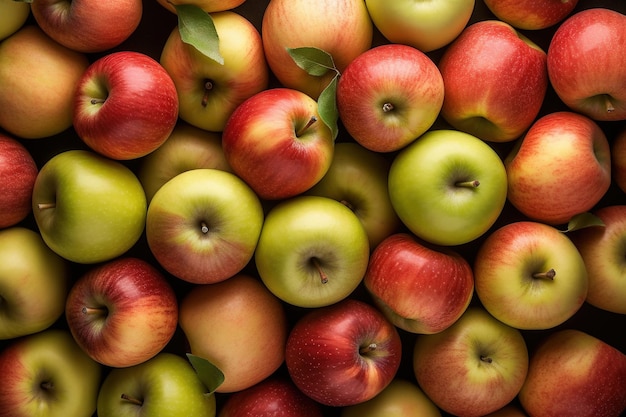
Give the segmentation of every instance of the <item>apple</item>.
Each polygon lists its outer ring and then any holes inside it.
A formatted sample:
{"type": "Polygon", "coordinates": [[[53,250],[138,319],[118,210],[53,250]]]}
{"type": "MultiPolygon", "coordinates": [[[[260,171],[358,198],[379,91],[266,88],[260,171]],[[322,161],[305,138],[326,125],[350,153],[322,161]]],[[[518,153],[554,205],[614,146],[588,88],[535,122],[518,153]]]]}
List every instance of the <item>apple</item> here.
{"type": "Polygon", "coordinates": [[[242,5],[247,0],[184,0],[186,1],[178,0],[157,0],[157,2],[171,12],[176,14],[176,6],[185,4],[194,5],[199,7],[208,13],[220,12],[234,9],[242,5]]]}
{"type": "Polygon", "coordinates": [[[566,223],[576,215],[588,211],[600,201],[611,185],[611,166],[610,145],[605,134],[598,124],[586,116],[568,111],[557,111],[545,115],[536,120],[505,159],[508,182],[508,200],[522,213],[531,219],[555,225],[566,223]]]}
{"type": "Polygon", "coordinates": [[[392,2],[383,0],[366,0],[365,3],[372,20],[376,27],[389,42],[410,45],[424,52],[430,52],[445,47],[459,35],[469,22],[475,7],[475,0],[451,0],[443,2],[430,1],[426,2],[416,2],[409,0],[396,0],[392,2]]]}
{"type": "Polygon", "coordinates": [[[113,2],[102,1],[96,2],[85,0],[34,0],[31,4],[32,14],[37,24],[46,34],[59,43],[73,50],[86,53],[93,53],[109,50],[120,45],[131,36],[140,23],[143,12],[142,0],[117,0],[113,2]]]}
{"type": "Polygon", "coordinates": [[[185,358],[169,352],[161,352],[154,357],[142,363],[129,367],[112,369],[106,376],[102,383],[97,400],[97,417],[156,417],[160,416],[175,417],[188,417],[193,416],[214,417],[216,413],[216,400],[214,395],[208,393],[206,388],[189,362],[185,358]]]}
{"type": "Polygon", "coordinates": [[[31,13],[31,8],[29,3],[25,2],[10,0],[0,0],[0,41],[8,37],[20,29],[25,24],[31,13]]]}
{"type": "Polygon", "coordinates": [[[457,252],[447,248],[428,247],[408,233],[399,232],[386,238],[372,252],[363,282],[375,304],[392,323],[403,330],[414,333],[436,333],[444,330],[459,319],[471,302],[474,292],[473,270],[468,261],[457,252]]]}
{"type": "Polygon", "coordinates": [[[409,230],[423,240],[438,245],[450,246],[463,244],[474,240],[486,233],[497,220],[505,205],[507,192],[507,179],[504,165],[500,157],[492,147],[477,137],[461,131],[448,129],[430,130],[395,155],[389,171],[388,185],[391,202],[400,219],[409,230]]]}
{"type": "Polygon", "coordinates": [[[339,115],[346,130],[354,140],[368,149],[378,152],[394,152],[406,146],[427,131],[436,121],[444,100],[444,84],[440,71],[428,55],[413,47],[399,44],[387,44],[374,47],[356,57],[344,70],[337,84],[337,103],[339,115]]]}
{"type": "Polygon", "coordinates": [[[141,183],[130,168],[117,161],[109,159],[88,150],[65,150],[53,156],[40,169],[33,188],[32,209],[37,227],[47,245],[59,255],[75,263],[92,264],[109,260],[121,255],[133,247],[142,236],[145,226],[147,203],[141,183]]]}
{"type": "Polygon", "coordinates": [[[78,344],[88,355],[101,364],[111,367],[124,367],[136,365],[153,357],[166,347],[176,331],[178,318],[178,302],[173,288],[162,273],[151,264],[142,259],[124,256],[93,267],[80,276],[70,289],[66,302],[65,315],[68,327],[78,344]]]}
{"type": "Polygon", "coordinates": [[[626,128],[622,128],[610,142],[610,148],[611,166],[612,178],[615,184],[622,192],[626,193],[626,128]]]}
{"type": "Polygon", "coordinates": [[[65,302],[69,287],[69,269],[67,263],[47,246],[37,232],[19,225],[0,230],[0,340],[10,339],[42,331],[53,325],[64,313],[65,302]]]}
{"type": "Polygon", "coordinates": [[[588,277],[583,258],[570,238],[554,227],[540,222],[522,220],[505,224],[489,234],[478,249],[473,267],[476,294],[484,307],[497,319],[513,327],[524,330],[541,330],[550,329],[562,324],[574,315],[584,303],[588,290],[588,277]]]}
{"type": "Polygon", "coordinates": [[[282,86],[298,90],[317,100],[320,94],[337,74],[331,70],[322,75],[311,75],[297,65],[289,53],[287,48],[312,47],[324,51],[331,56],[336,70],[342,72],[353,59],[370,48],[373,40],[373,25],[363,0],[322,0],[314,2],[306,0],[270,0],[263,13],[261,32],[266,58],[272,72],[282,86]]]}
{"type": "Polygon", "coordinates": [[[275,87],[263,91],[252,96],[237,107],[230,117],[222,134],[222,148],[231,169],[250,186],[261,199],[276,200],[288,198],[304,192],[317,183],[327,171],[332,161],[334,142],[331,130],[320,119],[317,102],[302,92],[291,88],[275,87]]]}
{"type": "Polygon", "coordinates": [[[335,407],[342,407],[356,404],[372,399],[388,386],[394,378],[401,362],[402,344],[398,331],[376,308],[367,303],[354,299],[345,299],[335,304],[311,310],[299,319],[291,329],[287,341],[285,356],[286,367],[293,382],[305,395],[322,404],[335,407]]]}
{"type": "Polygon", "coordinates": [[[520,331],[499,321],[482,308],[474,306],[467,309],[458,321],[443,331],[436,334],[418,336],[414,345],[413,360],[414,371],[417,382],[427,396],[440,408],[450,414],[469,417],[482,416],[497,410],[508,404],[517,396],[527,375],[529,355],[525,340],[520,331]]]}
{"type": "Polygon", "coordinates": [[[217,417],[323,417],[322,409],[319,404],[302,393],[289,378],[278,376],[271,376],[249,388],[231,394],[224,402],[217,417]]]}
{"type": "Polygon", "coordinates": [[[546,95],[548,84],[548,75],[546,65],[546,53],[536,44],[506,23],[496,20],[485,20],[469,25],[444,51],[438,63],[445,87],[445,96],[441,112],[442,118],[455,128],[469,133],[491,142],[508,142],[518,138],[528,129],[539,113],[546,95]]]}
{"type": "Polygon", "coordinates": [[[38,167],[30,151],[14,137],[0,132],[0,176],[2,180],[0,187],[0,229],[16,225],[27,217],[31,212],[31,198],[34,185],[38,172],[38,167]]]}
{"type": "Polygon", "coordinates": [[[232,172],[225,158],[221,144],[221,134],[217,132],[211,132],[198,128],[183,121],[179,121],[166,141],[154,151],[142,158],[137,171],[137,175],[144,189],[148,204],[158,189],[168,181],[180,173],[198,168],[212,168],[232,172]]]}
{"type": "Polygon", "coordinates": [[[560,24],[550,41],[547,54],[547,68],[550,82],[561,101],[572,110],[599,121],[614,121],[626,119],[626,87],[623,81],[626,76],[626,60],[624,52],[626,48],[626,16],[620,12],[605,8],[595,7],[573,14],[560,24]]]}
{"type": "Polygon", "coordinates": [[[530,417],[538,416],[553,417],[575,414],[579,416],[608,417],[619,417],[626,409],[626,354],[591,334],[575,329],[561,329],[546,336],[531,356],[527,378],[519,394],[520,403],[530,417]]]}
{"type": "Polygon", "coordinates": [[[539,30],[548,28],[560,23],[568,17],[574,10],[579,0],[485,0],[484,3],[493,14],[499,19],[509,24],[518,29],[527,30],[539,30]]]}
{"type": "Polygon", "coordinates": [[[254,256],[255,264],[259,275],[266,287],[282,301],[298,307],[313,308],[331,305],[346,298],[359,286],[366,271],[370,252],[367,234],[358,217],[345,205],[329,197],[302,195],[282,201],[271,209],[266,216],[254,256]]]}
{"type": "Polygon", "coordinates": [[[332,198],[343,203],[353,211],[359,218],[368,236],[370,249],[374,248],[385,238],[399,229],[400,221],[389,199],[387,180],[390,164],[388,158],[376,152],[370,150],[355,142],[337,142],[335,146],[330,167],[320,181],[303,194],[314,195],[332,198]]]}
{"type": "Polygon", "coordinates": [[[177,25],[171,32],[163,48],[160,59],[161,64],[171,76],[177,89],[179,102],[179,117],[190,124],[205,130],[221,132],[232,112],[246,99],[268,87],[269,74],[260,34],[252,23],[240,14],[230,11],[223,11],[211,15],[219,40],[219,50],[224,62],[219,63],[201,52],[192,45],[183,41],[181,37],[180,29],[177,25]]]}
{"type": "Polygon", "coordinates": [[[228,279],[245,268],[253,256],[264,221],[264,213],[260,200],[248,185],[232,173],[210,168],[199,168],[180,173],[164,184],[154,195],[148,207],[146,222],[146,236],[149,249],[160,265],[171,274],[184,281],[196,284],[216,283],[228,279]]]}
{"type": "Polygon", "coordinates": [[[58,44],[43,32],[37,25],[27,24],[0,43],[0,127],[15,136],[25,139],[40,139],[58,134],[72,127],[72,109],[75,87],[89,64],[87,56],[58,44]]]}
{"type": "Polygon", "coordinates": [[[103,371],[101,365],[94,361],[80,349],[68,331],[60,329],[50,329],[12,340],[8,346],[0,352],[0,372],[3,380],[0,386],[0,417],[91,417],[96,409],[97,396],[103,371]]]}
{"type": "Polygon", "coordinates": [[[207,360],[221,370],[224,375],[224,382],[216,388],[216,392],[227,393],[242,391],[255,385],[269,377],[283,364],[288,330],[288,326],[286,312],[281,302],[263,285],[259,279],[248,274],[240,273],[223,282],[193,286],[181,301],[179,313],[179,323],[189,344],[191,353],[207,360]]]}
{"type": "Polygon", "coordinates": [[[388,386],[376,396],[371,399],[361,403],[344,407],[340,413],[340,417],[378,417],[382,416],[389,417],[441,417],[441,412],[437,407],[424,393],[419,386],[406,379],[398,378],[394,378],[388,386]]]}
{"type": "Polygon", "coordinates": [[[77,134],[91,149],[111,159],[122,160],[135,159],[144,156],[157,149],[170,135],[178,119],[178,98],[176,88],[172,79],[164,68],[153,58],[143,53],[132,51],[121,51],[109,53],[98,59],[89,66],[78,82],[74,99],[73,124],[77,134]]]}

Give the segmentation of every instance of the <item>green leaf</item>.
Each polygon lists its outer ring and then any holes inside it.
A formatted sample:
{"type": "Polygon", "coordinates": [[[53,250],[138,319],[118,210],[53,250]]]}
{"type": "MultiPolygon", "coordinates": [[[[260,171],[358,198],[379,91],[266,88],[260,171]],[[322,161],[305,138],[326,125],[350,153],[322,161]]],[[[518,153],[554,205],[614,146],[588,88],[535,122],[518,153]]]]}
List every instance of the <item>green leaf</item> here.
{"type": "Polygon", "coordinates": [[[585,212],[577,215],[572,218],[568,223],[567,228],[564,232],[569,232],[577,230],[588,227],[592,227],[597,226],[604,227],[605,225],[603,221],[597,216],[589,212],[585,212]]]}
{"type": "Polygon", "coordinates": [[[336,102],[336,94],[339,75],[338,73],[330,82],[320,94],[318,101],[318,111],[322,120],[331,130],[333,139],[336,139],[338,135],[338,110],[336,102]]]}
{"type": "Polygon", "coordinates": [[[175,6],[178,18],[178,26],[182,41],[191,45],[206,56],[220,64],[224,65],[224,60],[219,50],[219,38],[211,15],[196,5],[190,4],[180,4],[175,6]]]}
{"type": "Polygon", "coordinates": [[[310,75],[315,76],[322,76],[331,71],[337,71],[334,61],[331,55],[325,51],[321,49],[313,47],[301,47],[297,48],[287,48],[288,53],[296,64],[310,75]]]}
{"type": "Polygon", "coordinates": [[[224,382],[224,375],[222,371],[209,361],[201,357],[188,353],[186,354],[192,366],[200,379],[208,389],[210,394],[214,393],[217,388],[224,382]]]}

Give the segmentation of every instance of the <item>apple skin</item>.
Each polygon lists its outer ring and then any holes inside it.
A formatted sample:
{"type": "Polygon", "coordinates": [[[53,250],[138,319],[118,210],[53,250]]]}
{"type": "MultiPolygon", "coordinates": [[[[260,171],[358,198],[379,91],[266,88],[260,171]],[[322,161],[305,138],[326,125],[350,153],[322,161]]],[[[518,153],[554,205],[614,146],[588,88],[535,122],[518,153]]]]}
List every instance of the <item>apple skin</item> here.
{"type": "Polygon", "coordinates": [[[260,34],[252,23],[240,14],[228,11],[211,14],[219,40],[219,51],[225,62],[221,64],[206,56],[192,45],[182,41],[178,25],[172,30],[162,50],[160,62],[172,78],[178,92],[179,108],[179,117],[190,124],[208,131],[221,132],[234,109],[246,99],[268,87],[269,81],[269,74],[260,34]],[[210,90],[205,86],[209,80],[210,90]]]}
{"type": "Polygon", "coordinates": [[[171,12],[176,14],[176,5],[187,4],[196,5],[208,13],[211,13],[231,10],[243,4],[247,0],[184,0],[186,1],[178,0],[157,0],[157,2],[171,12]]]}
{"type": "Polygon", "coordinates": [[[147,206],[144,192],[140,182],[131,170],[120,162],[108,159],[88,150],[67,150],[56,154],[43,165],[39,172],[33,189],[32,208],[36,224],[45,242],[53,251],[72,262],[84,264],[93,264],[109,260],[121,255],[133,247],[142,236],[145,226],[147,206]]]}
{"type": "Polygon", "coordinates": [[[96,409],[96,404],[103,368],[80,349],[68,331],[59,329],[50,329],[14,340],[0,352],[0,373],[4,381],[0,385],[0,417],[91,417],[96,409]]]}
{"type": "Polygon", "coordinates": [[[402,150],[394,157],[389,172],[388,185],[391,202],[402,223],[413,233],[422,239],[433,244],[445,246],[460,245],[474,240],[486,233],[497,220],[506,203],[507,183],[505,167],[499,155],[487,143],[472,135],[456,130],[443,129],[429,131],[402,150]]]}
{"type": "Polygon", "coordinates": [[[177,175],[162,186],[153,197],[148,208],[146,223],[146,238],[149,249],[160,265],[171,274],[184,281],[196,284],[216,283],[228,279],[245,268],[253,256],[264,221],[264,213],[260,200],[244,182],[234,174],[216,169],[205,168],[190,170],[177,175]]]}
{"type": "Polygon", "coordinates": [[[5,39],[20,29],[25,24],[29,17],[31,12],[31,8],[30,4],[31,3],[11,0],[0,0],[0,41],[5,39]]]}
{"type": "Polygon", "coordinates": [[[611,169],[613,180],[615,184],[622,192],[626,193],[626,128],[622,128],[613,139],[610,143],[611,169]]]}
{"type": "Polygon", "coordinates": [[[252,96],[237,107],[229,119],[222,134],[222,147],[228,163],[234,172],[246,182],[262,199],[271,200],[285,199],[302,193],[317,183],[327,171],[332,161],[334,146],[334,140],[330,129],[324,124],[319,116],[317,102],[302,92],[289,88],[278,87],[265,90],[252,96]]]}
{"type": "Polygon", "coordinates": [[[428,247],[408,233],[396,233],[383,240],[372,252],[363,283],[377,306],[394,325],[408,332],[432,334],[442,331],[459,319],[471,302],[474,291],[473,271],[469,263],[460,254],[446,248],[428,247]]]}
{"type": "Polygon", "coordinates": [[[179,313],[179,323],[188,341],[192,354],[206,359],[220,369],[224,375],[224,382],[215,389],[218,393],[231,393],[241,391],[251,387],[272,375],[284,362],[285,348],[288,332],[288,325],[286,313],[282,303],[255,277],[245,274],[238,274],[225,281],[213,284],[195,285],[181,301],[179,313]]]}
{"type": "Polygon", "coordinates": [[[583,228],[570,233],[570,237],[581,254],[587,270],[589,285],[586,301],[590,304],[602,309],[619,314],[626,314],[626,283],[624,279],[624,255],[626,251],[626,205],[612,205],[601,207],[591,212],[603,222],[604,226],[583,228]]]}
{"type": "Polygon", "coordinates": [[[444,101],[444,83],[439,69],[429,56],[417,49],[406,45],[396,44],[388,44],[374,47],[356,57],[346,68],[339,79],[337,87],[337,103],[339,116],[346,130],[354,140],[366,148],[378,152],[392,152],[401,149],[423,134],[435,123],[444,101]]]}
{"type": "Polygon", "coordinates": [[[161,352],[154,357],[142,363],[129,367],[112,369],[106,376],[102,383],[97,400],[97,417],[187,417],[191,416],[214,417],[216,412],[216,400],[214,395],[209,395],[206,388],[187,359],[170,352],[161,352]],[[128,396],[130,400],[119,400],[123,395],[128,396]]]}
{"type": "Polygon", "coordinates": [[[592,335],[576,329],[562,329],[546,336],[531,356],[527,378],[519,394],[520,403],[530,417],[540,416],[545,417],[554,417],[568,415],[574,415],[584,417],[619,417],[626,409],[626,354],[592,335]]]}
{"type": "Polygon", "coordinates": [[[589,210],[598,203],[608,190],[611,184],[611,166],[610,145],[606,136],[598,124],[588,117],[569,111],[557,111],[543,116],[536,120],[504,160],[508,179],[508,200],[523,214],[531,219],[554,225],[566,223],[574,216],[589,210]]]}
{"type": "Polygon", "coordinates": [[[121,257],[93,267],[83,274],[72,286],[66,299],[65,316],[68,327],[78,344],[88,355],[101,364],[112,367],[124,367],[136,365],[151,358],[164,349],[172,338],[177,327],[178,315],[178,302],[173,288],[162,273],[148,262],[138,258],[128,257],[121,257]]]}
{"type": "Polygon", "coordinates": [[[354,299],[345,299],[335,304],[311,310],[297,321],[290,331],[286,346],[285,359],[288,372],[293,382],[305,395],[322,404],[335,407],[341,407],[357,404],[373,398],[392,382],[400,365],[402,352],[402,342],[396,328],[374,307],[367,303],[354,299]]]}
{"type": "Polygon", "coordinates": [[[59,44],[46,35],[37,25],[27,24],[11,36],[0,43],[0,127],[15,136],[24,139],[41,139],[58,134],[72,127],[72,110],[75,87],[89,64],[88,58],[85,54],[74,51],[59,44]]]}
{"type": "Polygon", "coordinates": [[[626,55],[620,51],[626,50],[626,16],[616,11],[598,7],[581,11],[572,15],[560,24],[549,44],[547,55],[547,68],[550,82],[556,93],[563,103],[575,112],[583,114],[597,121],[617,121],[626,119],[626,86],[623,81],[626,76],[626,55]]]}
{"type": "Polygon", "coordinates": [[[547,91],[548,83],[548,76],[546,64],[547,56],[543,50],[508,24],[497,20],[487,20],[470,24],[445,50],[438,63],[445,84],[445,97],[441,112],[442,118],[455,128],[469,133],[491,142],[509,142],[521,136],[539,114],[547,91]]]}
{"type": "Polygon", "coordinates": [[[478,417],[497,410],[510,403],[517,395],[523,384],[527,374],[529,355],[525,340],[521,332],[497,320],[481,307],[469,307],[458,321],[442,332],[435,334],[418,336],[414,346],[413,366],[417,382],[427,396],[441,409],[448,413],[459,416],[478,417]]]}
{"type": "Polygon", "coordinates": [[[550,329],[562,324],[574,315],[584,303],[588,290],[588,277],[583,259],[573,242],[562,231],[543,223],[531,221],[516,221],[504,225],[490,233],[478,249],[473,268],[476,294],[485,308],[497,319],[513,327],[524,330],[541,330],[550,329]],[[556,273],[553,277],[542,277],[551,269],[556,273]]]}
{"type": "Polygon", "coordinates": [[[68,265],[65,260],[49,249],[38,233],[24,227],[14,226],[0,230],[0,340],[10,339],[42,331],[53,325],[57,320],[63,316],[66,298],[69,288],[68,265]]]}
{"type": "Polygon", "coordinates": [[[13,137],[0,132],[0,177],[3,181],[0,185],[0,229],[16,225],[23,220],[30,214],[32,209],[31,202],[32,192],[38,172],[38,168],[34,159],[30,152],[23,144],[13,137]]]}
{"type": "Polygon", "coordinates": [[[174,128],[178,119],[178,95],[173,81],[165,69],[154,59],[143,53],[132,51],[120,51],[109,53],[93,62],[85,71],[78,83],[74,99],[73,124],[77,134],[91,149],[114,160],[126,160],[135,159],[146,155],[158,148],[169,136],[174,128]]]}
{"type": "Polygon", "coordinates": [[[488,414],[483,417],[528,417],[528,416],[519,405],[511,403],[498,410],[488,414]]]}
{"type": "Polygon", "coordinates": [[[548,28],[560,23],[568,17],[574,10],[579,0],[485,0],[484,3],[493,14],[499,19],[509,24],[518,29],[527,30],[539,30],[548,28]]]}
{"type": "Polygon", "coordinates": [[[36,0],[31,3],[32,15],[39,26],[46,34],[59,43],[71,49],[79,52],[90,53],[100,52],[111,49],[120,45],[133,33],[140,23],[143,11],[143,4],[141,0],[118,0],[114,2],[96,2],[80,0],[36,0]]]}
{"type": "Polygon", "coordinates": [[[343,72],[349,63],[356,57],[370,48],[373,40],[373,25],[363,0],[324,0],[313,2],[306,0],[270,0],[263,14],[261,29],[265,55],[270,68],[282,86],[301,91],[316,100],[336,74],[333,70],[322,76],[310,75],[296,64],[288,52],[287,48],[312,47],[323,50],[332,56],[335,67],[339,72],[343,72]]]}

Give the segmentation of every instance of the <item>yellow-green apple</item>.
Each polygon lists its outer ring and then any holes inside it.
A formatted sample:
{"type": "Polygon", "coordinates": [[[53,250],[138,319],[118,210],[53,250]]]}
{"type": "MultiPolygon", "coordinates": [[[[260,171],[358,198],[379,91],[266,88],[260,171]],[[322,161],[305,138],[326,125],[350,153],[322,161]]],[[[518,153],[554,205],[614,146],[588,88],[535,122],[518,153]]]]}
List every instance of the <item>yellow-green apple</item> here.
{"type": "Polygon", "coordinates": [[[177,14],[176,6],[181,5],[194,5],[199,7],[208,13],[220,12],[234,9],[242,5],[246,0],[170,0],[157,0],[157,2],[171,12],[177,14]]]}
{"type": "Polygon", "coordinates": [[[176,331],[178,319],[178,302],[173,288],[163,274],[146,260],[125,256],[103,263],[91,268],[78,278],[71,288],[66,301],[65,316],[69,329],[80,347],[91,357],[98,362],[109,367],[124,367],[136,365],[153,357],[167,346],[176,331]]]}
{"type": "Polygon", "coordinates": [[[536,44],[508,24],[498,20],[487,20],[474,23],[466,28],[444,51],[438,63],[444,82],[445,94],[441,115],[454,128],[470,133],[484,140],[494,142],[507,142],[516,139],[525,132],[539,114],[547,91],[548,83],[548,75],[546,65],[546,53],[536,44]]]}
{"type": "Polygon", "coordinates": [[[389,417],[442,417],[441,411],[424,393],[419,386],[406,379],[396,378],[382,391],[371,399],[358,404],[343,407],[340,413],[340,417],[378,417],[382,416],[389,417]]]}
{"type": "Polygon", "coordinates": [[[373,26],[363,0],[322,0],[314,2],[306,0],[270,0],[263,14],[261,31],[266,59],[272,71],[282,86],[299,90],[316,99],[336,75],[335,71],[330,70],[322,75],[311,75],[303,69],[299,67],[288,52],[288,48],[311,47],[319,49],[331,55],[336,69],[341,73],[352,60],[371,47],[373,38],[373,26]]]}
{"type": "Polygon", "coordinates": [[[270,291],[280,299],[292,305],[309,308],[320,307],[333,304],[348,297],[360,284],[367,268],[370,251],[367,234],[358,217],[345,205],[331,198],[319,196],[302,195],[290,198],[283,201],[271,208],[266,217],[254,256],[255,263],[259,276],[270,291]]]}
{"type": "Polygon", "coordinates": [[[66,297],[69,289],[69,268],[65,260],[49,249],[37,232],[24,227],[14,226],[0,230],[0,339],[6,340],[42,331],[53,325],[64,314],[66,297]]]}
{"type": "Polygon", "coordinates": [[[602,309],[620,314],[626,314],[626,278],[625,267],[626,241],[626,205],[616,205],[598,207],[592,213],[602,221],[603,226],[582,228],[571,233],[570,237],[578,249],[585,264],[588,276],[588,293],[586,299],[588,303],[602,309]]]}
{"type": "Polygon", "coordinates": [[[249,388],[231,394],[224,402],[217,417],[323,417],[322,409],[319,404],[302,393],[289,378],[278,376],[271,376],[249,388]]]}
{"type": "Polygon", "coordinates": [[[560,23],[568,17],[574,10],[579,0],[484,0],[485,4],[492,13],[499,19],[509,24],[518,29],[527,30],[539,30],[548,28],[560,23]]]}
{"type": "Polygon", "coordinates": [[[345,299],[335,304],[310,310],[293,325],[288,336],[285,353],[285,361],[288,372],[293,382],[305,395],[322,404],[335,407],[342,407],[356,404],[372,399],[391,383],[399,369],[402,353],[402,342],[397,329],[372,305],[356,299],[345,299]]]}
{"type": "Polygon", "coordinates": [[[208,393],[207,389],[188,360],[174,353],[164,351],[142,363],[128,367],[111,369],[103,381],[97,399],[97,417],[214,417],[216,413],[216,400],[213,394],[208,393]]]}
{"type": "Polygon", "coordinates": [[[180,29],[177,25],[171,32],[162,50],[160,62],[172,78],[177,89],[179,102],[179,117],[190,124],[205,130],[221,132],[234,109],[246,99],[268,87],[269,81],[269,74],[260,34],[253,24],[245,17],[232,11],[224,11],[211,15],[219,41],[219,50],[224,63],[217,62],[199,50],[193,45],[182,41],[180,29]]]}
{"type": "Polygon", "coordinates": [[[27,24],[11,36],[0,43],[0,127],[9,133],[24,139],[40,139],[58,134],[72,127],[72,110],[75,87],[89,64],[86,54],[74,51],[57,43],[44,33],[37,25],[27,24]]]}
{"type": "Polygon", "coordinates": [[[12,136],[0,132],[0,177],[3,181],[0,185],[0,229],[16,225],[27,217],[32,212],[31,202],[32,192],[38,172],[38,167],[31,153],[22,143],[12,136]]]}
{"type": "Polygon", "coordinates": [[[554,227],[543,223],[523,220],[508,223],[491,232],[479,247],[474,264],[475,291],[483,306],[497,319],[515,328],[527,330],[541,330],[553,328],[565,322],[577,312],[585,301],[588,289],[588,277],[583,259],[576,247],[569,237],[554,227]]]}
{"type": "Polygon", "coordinates": [[[560,24],[550,41],[547,56],[547,66],[550,83],[561,101],[571,109],[599,121],[626,120],[626,86],[623,81],[626,76],[626,16],[620,12],[606,8],[595,7],[573,14],[560,24]]]}
{"type": "Polygon", "coordinates": [[[73,106],[73,126],[79,137],[93,150],[111,159],[122,160],[135,159],[146,155],[158,148],[170,135],[178,119],[178,97],[175,85],[169,74],[155,59],[141,52],[123,50],[109,53],[93,62],[87,69],[78,82],[73,106]]]}
{"type": "Polygon", "coordinates": [[[410,234],[400,232],[385,238],[372,252],[363,282],[376,305],[394,325],[406,331],[414,333],[437,333],[447,328],[459,319],[469,305],[474,293],[474,282],[472,268],[467,260],[457,252],[447,248],[440,248],[428,246],[410,234]]]}
{"type": "Polygon", "coordinates": [[[10,344],[0,352],[0,372],[3,380],[0,386],[0,417],[91,417],[96,409],[97,397],[103,371],[102,366],[90,358],[76,343],[68,331],[61,329],[50,329],[12,340],[10,344]]]}
{"type": "Polygon", "coordinates": [[[148,207],[146,223],[146,235],[148,247],[160,265],[171,274],[184,281],[197,284],[215,283],[228,279],[245,268],[253,256],[264,220],[263,208],[258,197],[246,183],[232,173],[212,168],[199,168],[180,173],[164,184],[154,195],[148,207]]]}
{"type": "Polygon", "coordinates": [[[612,178],[616,186],[626,194],[626,127],[621,129],[610,142],[610,148],[611,166],[612,178]]]}
{"type": "Polygon", "coordinates": [[[592,417],[619,417],[626,409],[626,354],[591,334],[575,329],[563,329],[547,335],[531,356],[527,378],[519,394],[520,403],[529,416],[554,417],[568,415],[592,417]]]}
{"type": "Polygon", "coordinates": [[[51,158],[40,169],[33,188],[32,207],[35,221],[44,240],[49,247],[61,256],[73,262],[85,264],[92,264],[112,259],[123,254],[135,245],[144,232],[147,207],[146,198],[140,182],[131,169],[120,162],[109,159],[88,150],[72,149],[62,151],[51,158]]]}
{"type": "Polygon", "coordinates": [[[536,120],[504,160],[508,179],[508,200],[522,213],[531,219],[555,225],[566,223],[574,216],[589,210],[598,203],[608,190],[611,184],[611,166],[610,145],[606,136],[598,124],[586,116],[569,111],[557,111],[545,115],[536,120]]]}
{"type": "Polygon", "coordinates": [[[142,158],[137,174],[146,194],[146,198],[149,204],[157,190],[168,181],[180,173],[194,169],[203,168],[212,168],[232,172],[225,158],[221,144],[221,134],[217,132],[210,132],[181,121],[179,121],[166,141],[154,151],[142,158]]]}
{"type": "Polygon", "coordinates": [[[401,221],[417,236],[429,242],[439,245],[460,245],[474,240],[483,235],[496,222],[506,203],[507,187],[507,179],[504,165],[500,157],[492,147],[477,137],[461,131],[448,129],[440,129],[427,132],[398,153],[393,159],[389,172],[388,185],[391,202],[401,221]]]}
{"type": "Polygon", "coordinates": [[[400,221],[392,206],[389,198],[387,180],[390,165],[389,161],[384,155],[367,149],[355,142],[337,142],[335,146],[331,165],[322,179],[304,194],[315,195],[332,198],[343,203],[353,211],[361,221],[368,236],[370,249],[374,248],[385,238],[400,228],[400,221]]]}
{"type": "Polygon", "coordinates": [[[478,417],[497,410],[510,403],[518,394],[527,375],[529,355],[525,340],[520,331],[503,323],[492,316],[481,307],[469,307],[457,322],[445,330],[436,334],[418,336],[414,345],[413,358],[413,367],[417,382],[427,396],[440,408],[446,412],[457,416],[478,417]]]}
{"type": "Polygon", "coordinates": [[[117,0],[113,2],[104,1],[66,0],[33,0],[31,6],[32,14],[39,27],[49,36],[59,43],[73,50],[86,53],[93,53],[109,50],[120,45],[131,36],[140,23],[143,12],[143,4],[141,0],[117,0]]]}
{"type": "Polygon", "coordinates": [[[25,1],[4,0],[0,0],[0,41],[8,37],[20,29],[25,24],[29,17],[31,8],[30,3],[25,1]]]}
{"type": "Polygon", "coordinates": [[[353,139],[366,148],[378,152],[394,152],[406,146],[427,131],[436,121],[444,100],[444,83],[439,69],[429,56],[414,47],[400,44],[385,44],[367,50],[351,61],[339,78],[337,89],[337,104],[339,115],[344,127],[353,139]]]}
{"type": "Polygon", "coordinates": [[[189,344],[191,353],[207,360],[221,370],[224,375],[224,382],[215,389],[221,393],[232,393],[252,387],[272,375],[284,362],[285,348],[288,331],[288,325],[286,313],[282,303],[267,289],[259,279],[250,275],[241,273],[219,283],[195,285],[182,299],[179,312],[179,323],[189,344]]]}
{"type": "Polygon", "coordinates": [[[320,118],[316,101],[301,91],[289,88],[277,87],[267,89],[252,96],[239,105],[231,115],[222,134],[222,146],[228,163],[234,172],[245,181],[262,199],[275,200],[292,197],[309,189],[319,181],[327,171],[331,163],[334,149],[334,139],[331,131],[320,118]]]}

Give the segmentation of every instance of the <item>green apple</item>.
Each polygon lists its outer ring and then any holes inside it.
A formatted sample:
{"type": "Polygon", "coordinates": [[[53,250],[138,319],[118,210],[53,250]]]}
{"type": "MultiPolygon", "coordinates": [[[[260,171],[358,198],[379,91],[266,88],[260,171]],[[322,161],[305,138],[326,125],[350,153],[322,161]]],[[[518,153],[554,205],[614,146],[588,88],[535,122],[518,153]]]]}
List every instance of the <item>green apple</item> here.
{"type": "Polygon", "coordinates": [[[8,37],[20,29],[26,22],[30,14],[30,3],[25,1],[5,0],[0,0],[0,41],[8,37]]]}
{"type": "Polygon", "coordinates": [[[162,352],[154,357],[142,363],[129,367],[112,369],[102,383],[97,400],[97,417],[214,417],[216,412],[216,400],[214,395],[209,392],[188,360],[173,353],[162,352]]]}
{"type": "Polygon", "coordinates": [[[139,239],[144,231],[147,206],[145,194],[140,182],[133,172],[120,162],[109,159],[87,150],[70,150],[59,153],[48,160],[40,170],[33,189],[33,210],[35,221],[46,244],[59,255],[73,262],[87,264],[102,262],[116,257],[128,251],[139,239]]]}
{"type": "Polygon", "coordinates": [[[432,243],[440,245],[460,245],[474,240],[483,235],[497,220],[505,205],[507,192],[507,178],[504,165],[500,157],[492,147],[475,136],[460,131],[443,129],[427,132],[397,154],[391,164],[388,181],[389,193],[392,204],[402,222],[417,236],[432,243]]]}
{"type": "Polygon", "coordinates": [[[65,309],[65,301],[68,291],[68,266],[65,260],[52,251],[44,242],[39,234],[32,230],[23,227],[16,226],[0,230],[0,339],[9,339],[41,331],[49,327],[62,316],[65,309]]]}
{"type": "Polygon", "coordinates": [[[2,380],[0,387],[0,415],[5,417],[91,417],[96,409],[97,399],[103,368],[80,349],[68,331],[59,329],[50,329],[13,340],[0,354],[0,373],[2,380]]]}
{"type": "Polygon", "coordinates": [[[359,218],[345,205],[331,198],[318,196],[297,196],[281,202],[268,212],[259,240],[255,254],[255,260],[258,272],[265,285],[278,297],[289,304],[302,307],[319,307],[335,303],[345,298],[353,292],[361,282],[366,270],[369,258],[368,236],[359,218]]]}

